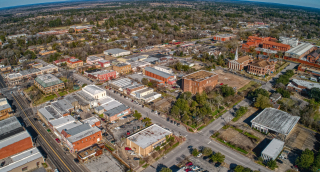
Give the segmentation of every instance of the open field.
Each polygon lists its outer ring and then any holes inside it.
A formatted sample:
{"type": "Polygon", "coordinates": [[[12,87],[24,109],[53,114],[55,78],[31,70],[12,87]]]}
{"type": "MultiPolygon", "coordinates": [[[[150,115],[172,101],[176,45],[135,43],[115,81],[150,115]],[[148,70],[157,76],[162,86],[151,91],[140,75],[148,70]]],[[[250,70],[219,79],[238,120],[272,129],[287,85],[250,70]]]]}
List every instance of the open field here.
{"type": "Polygon", "coordinates": [[[240,77],[236,75],[234,75],[230,73],[226,73],[221,70],[215,70],[215,73],[219,74],[219,78],[218,82],[221,83],[226,84],[231,87],[236,87],[236,89],[242,88],[244,86],[250,82],[251,81],[242,77],[240,77]]]}
{"type": "Polygon", "coordinates": [[[313,131],[300,126],[296,126],[291,132],[287,138],[286,142],[286,146],[297,149],[301,150],[305,150],[307,148],[311,150],[318,150],[319,148],[319,142],[317,138],[319,138],[319,134],[313,131]]]}

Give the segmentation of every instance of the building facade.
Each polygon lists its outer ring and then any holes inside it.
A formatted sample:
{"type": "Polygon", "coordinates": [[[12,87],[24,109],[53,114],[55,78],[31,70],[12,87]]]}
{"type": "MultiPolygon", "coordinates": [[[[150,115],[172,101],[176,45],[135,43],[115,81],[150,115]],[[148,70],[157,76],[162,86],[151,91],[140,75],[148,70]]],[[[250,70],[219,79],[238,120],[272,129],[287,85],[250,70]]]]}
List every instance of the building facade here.
{"type": "Polygon", "coordinates": [[[249,66],[247,65],[253,61],[253,58],[250,56],[246,56],[238,57],[238,49],[236,50],[235,59],[233,60],[228,61],[228,66],[229,68],[234,70],[238,70],[240,71],[244,69],[244,67],[249,66]]]}
{"type": "Polygon", "coordinates": [[[277,51],[282,51],[284,52],[290,50],[290,45],[280,43],[269,41],[265,41],[267,42],[263,42],[263,48],[268,49],[269,49],[277,51]]]}
{"type": "Polygon", "coordinates": [[[60,89],[66,88],[63,82],[59,79],[53,75],[51,74],[44,74],[46,75],[37,76],[39,77],[35,78],[34,84],[44,93],[46,94],[54,92],[56,92],[60,89]]]}
{"type": "Polygon", "coordinates": [[[219,41],[223,42],[228,41],[234,38],[236,38],[236,35],[232,34],[222,34],[220,35],[215,35],[213,38],[213,40],[219,41]]]}
{"type": "Polygon", "coordinates": [[[303,43],[301,44],[296,47],[289,50],[285,52],[285,56],[288,57],[292,58],[301,59],[316,49],[317,48],[313,45],[309,43],[303,43]]]}
{"type": "Polygon", "coordinates": [[[78,59],[70,59],[66,62],[68,67],[71,68],[75,68],[83,66],[83,61],[78,59]]]}
{"type": "Polygon", "coordinates": [[[103,58],[95,56],[89,56],[88,58],[87,56],[86,63],[89,64],[94,64],[102,60],[103,60],[103,58]]]}
{"type": "Polygon", "coordinates": [[[151,67],[145,67],[144,70],[144,74],[147,76],[154,78],[158,80],[164,81],[167,84],[173,85],[172,84],[176,83],[176,77],[172,74],[167,73],[156,69],[151,67]]]}
{"type": "Polygon", "coordinates": [[[120,63],[118,64],[113,66],[113,70],[114,70],[119,73],[122,74],[126,74],[131,72],[132,71],[131,66],[131,64],[124,63],[120,63]]]}
{"type": "Polygon", "coordinates": [[[105,50],[104,53],[105,55],[109,55],[115,57],[117,57],[129,55],[131,54],[131,52],[123,49],[116,48],[114,49],[105,50]]]}
{"type": "Polygon", "coordinates": [[[266,60],[260,60],[253,62],[254,63],[248,65],[248,67],[247,72],[254,75],[263,76],[267,74],[269,75],[275,71],[275,65],[270,62],[266,60]]]}
{"type": "Polygon", "coordinates": [[[102,70],[104,71],[99,71],[91,73],[88,74],[88,77],[90,77],[99,81],[106,81],[117,78],[116,71],[112,70],[111,71],[109,70],[102,70]]]}
{"type": "Polygon", "coordinates": [[[215,73],[202,70],[195,72],[185,76],[182,79],[182,88],[184,92],[190,91],[192,94],[201,93],[205,90],[206,87],[215,87],[218,83],[218,74],[215,73]]]}
{"type": "Polygon", "coordinates": [[[12,111],[11,107],[6,98],[0,98],[0,120],[2,120],[10,117],[10,114],[8,113],[12,112],[12,111]]]}

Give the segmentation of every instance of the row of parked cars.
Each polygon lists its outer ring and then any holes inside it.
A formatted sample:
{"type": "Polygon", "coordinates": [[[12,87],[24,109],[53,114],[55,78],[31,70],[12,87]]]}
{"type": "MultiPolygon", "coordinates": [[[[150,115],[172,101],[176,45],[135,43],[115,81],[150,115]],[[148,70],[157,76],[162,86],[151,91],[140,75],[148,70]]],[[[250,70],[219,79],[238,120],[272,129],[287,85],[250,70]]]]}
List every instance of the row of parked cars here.
{"type": "Polygon", "coordinates": [[[169,122],[173,124],[178,126],[179,128],[180,124],[181,123],[175,122],[177,121],[170,119],[168,116],[167,121],[168,122],[169,122]]]}

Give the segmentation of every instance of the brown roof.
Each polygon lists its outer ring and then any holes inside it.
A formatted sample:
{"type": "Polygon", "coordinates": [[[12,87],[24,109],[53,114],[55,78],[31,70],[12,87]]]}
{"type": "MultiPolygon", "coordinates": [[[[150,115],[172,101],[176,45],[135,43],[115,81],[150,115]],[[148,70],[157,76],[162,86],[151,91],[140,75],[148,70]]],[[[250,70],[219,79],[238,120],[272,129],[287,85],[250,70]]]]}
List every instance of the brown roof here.
{"type": "Polygon", "coordinates": [[[264,60],[258,60],[256,61],[250,65],[260,67],[265,67],[273,64],[268,61],[264,60]]]}
{"type": "Polygon", "coordinates": [[[198,79],[202,80],[208,78],[206,77],[211,77],[217,75],[217,74],[202,70],[195,72],[191,74],[185,76],[184,78],[186,79],[195,80],[200,80],[198,79]]]}
{"type": "Polygon", "coordinates": [[[262,44],[267,44],[276,46],[281,47],[290,48],[290,45],[279,43],[270,41],[266,41],[262,44]]]}
{"type": "Polygon", "coordinates": [[[249,56],[243,56],[239,58],[238,58],[237,62],[242,63],[246,61],[251,59],[251,57],[249,56]]]}

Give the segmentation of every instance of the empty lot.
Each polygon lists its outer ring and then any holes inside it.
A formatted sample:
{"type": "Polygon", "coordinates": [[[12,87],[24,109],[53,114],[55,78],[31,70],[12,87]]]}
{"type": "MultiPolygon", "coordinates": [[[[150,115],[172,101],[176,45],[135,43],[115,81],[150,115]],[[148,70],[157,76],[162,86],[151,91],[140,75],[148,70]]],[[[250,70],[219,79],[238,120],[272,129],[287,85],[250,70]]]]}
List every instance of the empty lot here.
{"type": "Polygon", "coordinates": [[[215,70],[214,72],[220,75],[219,76],[218,82],[219,84],[221,83],[226,84],[231,87],[236,87],[236,89],[239,89],[244,86],[250,82],[250,80],[238,76],[227,72],[226,74],[223,70],[215,70]]]}

